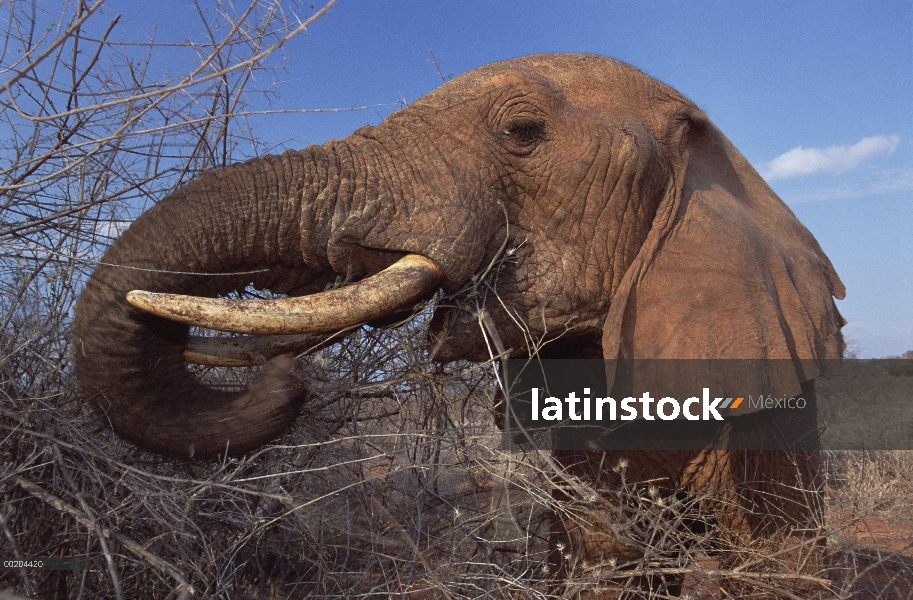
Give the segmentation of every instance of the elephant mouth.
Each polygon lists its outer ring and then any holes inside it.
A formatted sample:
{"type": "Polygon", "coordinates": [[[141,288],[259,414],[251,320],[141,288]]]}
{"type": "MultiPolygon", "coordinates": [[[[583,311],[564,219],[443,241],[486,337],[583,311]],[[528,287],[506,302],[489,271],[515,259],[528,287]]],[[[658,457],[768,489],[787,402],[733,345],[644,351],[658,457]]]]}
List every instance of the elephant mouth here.
{"type": "Polygon", "coordinates": [[[444,278],[444,270],[432,260],[418,254],[409,254],[385,269],[356,283],[340,288],[300,297],[265,300],[234,300],[151,292],[136,290],[127,293],[127,300],[134,307],[160,317],[185,324],[224,332],[247,334],[251,337],[231,338],[192,338],[184,356],[193,363],[223,366],[242,366],[262,363],[268,358],[304,346],[314,345],[314,335],[335,333],[387,316],[415,303],[438,286],[444,278]]]}

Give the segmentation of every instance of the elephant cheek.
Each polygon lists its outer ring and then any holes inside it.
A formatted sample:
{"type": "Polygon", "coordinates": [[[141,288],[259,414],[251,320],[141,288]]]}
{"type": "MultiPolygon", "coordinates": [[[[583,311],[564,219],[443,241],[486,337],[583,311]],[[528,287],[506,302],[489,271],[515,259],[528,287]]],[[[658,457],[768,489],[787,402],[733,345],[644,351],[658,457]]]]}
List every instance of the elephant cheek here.
{"type": "Polygon", "coordinates": [[[448,362],[458,360],[483,361],[490,357],[478,324],[467,311],[437,310],[433,316],[430,326],[430,343],[432,359],[439,362],[448,362]]]}

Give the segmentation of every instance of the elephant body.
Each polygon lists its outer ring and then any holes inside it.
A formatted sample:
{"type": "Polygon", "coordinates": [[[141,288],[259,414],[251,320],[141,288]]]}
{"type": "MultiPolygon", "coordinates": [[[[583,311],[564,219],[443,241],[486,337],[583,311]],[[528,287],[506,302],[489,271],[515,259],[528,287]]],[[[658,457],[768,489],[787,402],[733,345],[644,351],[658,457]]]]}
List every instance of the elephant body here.
{"type": "MultiPolygon", "coordinates": [[[[491,64],[461,75],[375,126],[359,129],[346,138],[204,174],[145,213],[112,245],[87,285],[75,310],[76,369],[82,392],[120,434],[148,449],[179,456],[245,452],[274,438],[294,421],[305,390],[287,375],[292,362],[285,356],[269,362],[264,376],[247,391],[228,394],[203,387],[187,371],[184,356],[192,314],[180,323],[139,310],[124,299],[131,290],[212,297],[252,285],[295,297],[318,292],[340,276],[358,280],[377,274],[407,254],[425,256],[441,273],[424,292],[456,293],[475,280],[471,302],[446,303],[432,317],[434,359],[488,360],[487,333],[514,356],[633,358],[788,359],[797,364],[788,384],[793,394],[813,394],[813,382],[842,351],[841,319],[833,300],[844,296],[843,285],[814,238],[701,110],[675,90],[618,61],[587,54],[542,54],[491,64]]],[[[799,540],[821,515],[817,453],[712,451],[625,454],[627,476],[655,480],[667,493],[721,492],[717,523],[734,540],[799,540]],[[771,490],[784,500],[772,503],[771,490]]],[[[638,555],[635,548],[600,524],[613,512],[597,504],[556,515],[553,525],[554,560],[564,573],[638,555]]],[[[564,468],[606,490],[620,483],[611,467],[622,455],[556,454],[564,468]]],[[[671,577],[636,581],[644,588],[677,585],[671,577]]],[[[797,551],[804,569],[815,563],[797,551]]],[[[567,495],[571,507],[584,501],[567,495]]]]}

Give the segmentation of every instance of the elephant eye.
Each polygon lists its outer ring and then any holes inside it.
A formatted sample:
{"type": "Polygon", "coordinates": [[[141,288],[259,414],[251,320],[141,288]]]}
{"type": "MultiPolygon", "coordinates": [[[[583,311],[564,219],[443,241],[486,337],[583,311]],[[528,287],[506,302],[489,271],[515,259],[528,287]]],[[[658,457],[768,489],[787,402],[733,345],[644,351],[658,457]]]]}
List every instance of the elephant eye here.
{"type": "Polygon", "coordinates": [[[529,118],[518,118],[509,122],[501,132],[514,142],[523,146],[529,146],[539,141],[544,137],[545,131],[545,127],[544,123],[538,120],[529,118]]]}

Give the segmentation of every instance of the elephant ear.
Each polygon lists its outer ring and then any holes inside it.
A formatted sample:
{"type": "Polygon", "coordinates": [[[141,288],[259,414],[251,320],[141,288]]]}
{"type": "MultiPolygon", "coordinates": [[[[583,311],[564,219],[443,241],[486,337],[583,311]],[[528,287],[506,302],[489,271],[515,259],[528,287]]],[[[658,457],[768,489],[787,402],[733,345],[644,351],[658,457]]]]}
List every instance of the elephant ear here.
{"type": "MultiPolygon", "coordinates": [[[[625,276],[613,300],[604,328],[603,349],[605,359],[793,359],[775,363],[787,366],[789,373],[777,375],[777,388],[786,394],[799,395],[802,382],[833,373],[844,347],[840,329],[845,323],[835,306],[834,297],[844,298],[845,288],[815,239],[731,143],[701,112],[695,109],[675,120],[666,145],[670,149],[673,175],[646,241],[625,276]]],[[[770,374],[760,375],[755,382],[741,382],[754,387],[770,383],[770,374]]]]}

